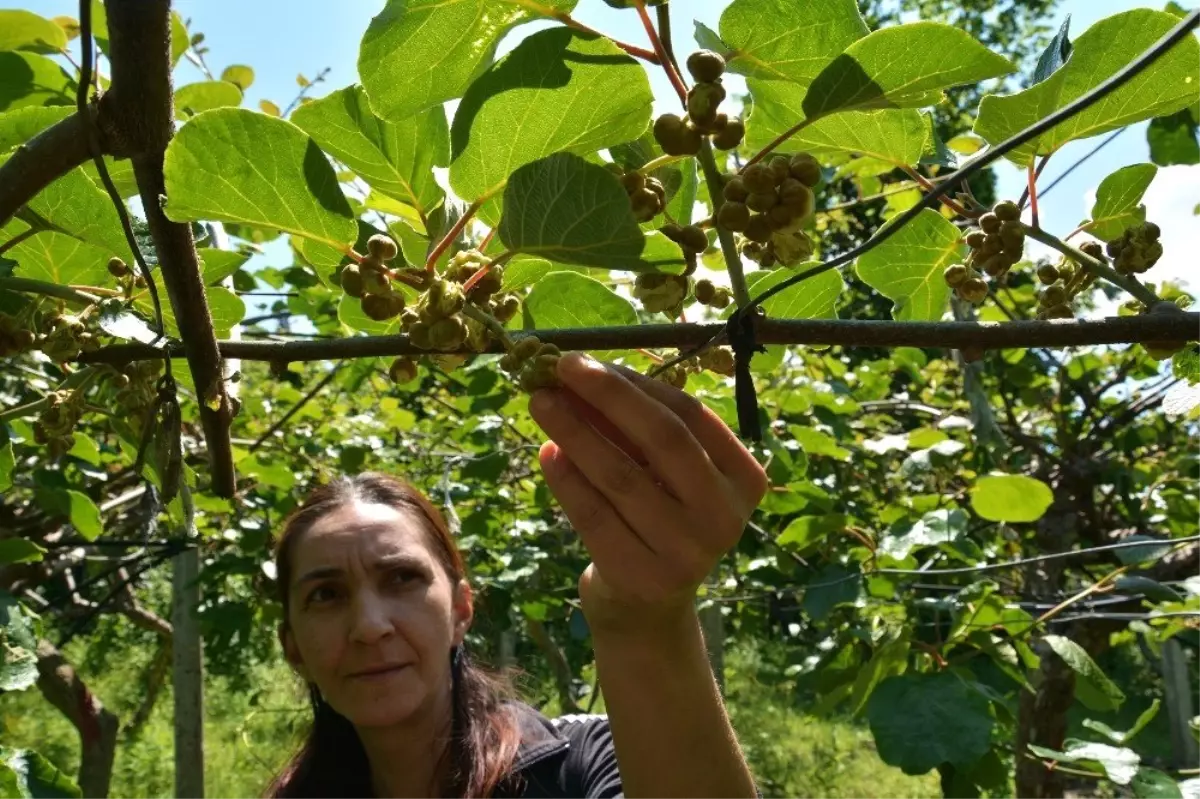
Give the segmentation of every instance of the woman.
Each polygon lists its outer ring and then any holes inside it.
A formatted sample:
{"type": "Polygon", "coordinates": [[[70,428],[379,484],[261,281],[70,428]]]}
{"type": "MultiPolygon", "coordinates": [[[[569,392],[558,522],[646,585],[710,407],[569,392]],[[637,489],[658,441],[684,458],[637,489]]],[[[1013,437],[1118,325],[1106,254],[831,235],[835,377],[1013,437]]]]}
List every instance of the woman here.
{"type": "Polygon", "coordinates": [[[288,661],[309,684],[316,718],[309,739],[270,789],[271,796],[642,796],[753,797],[756,792],[710,671],[694,603],[696,590],[724,553],[735,545],[768,484],[762,468],[717,416],[693,398],[663,383],[572,353],[558,362],[563,389],[538,391],[529,401],[532,415],[550,439],[539,451],[544,477],[593,559],[578,581],[581,605],[591,630],[608,716],[548,720],[515,700],[465,656],[462,643],[472,620],[472,596],[459,554],[438,511],[414,489],[383,475],[361,475],[318,488],[288,522],[278,544],[275,564],[285,612],[279,635],[288,661]]]}

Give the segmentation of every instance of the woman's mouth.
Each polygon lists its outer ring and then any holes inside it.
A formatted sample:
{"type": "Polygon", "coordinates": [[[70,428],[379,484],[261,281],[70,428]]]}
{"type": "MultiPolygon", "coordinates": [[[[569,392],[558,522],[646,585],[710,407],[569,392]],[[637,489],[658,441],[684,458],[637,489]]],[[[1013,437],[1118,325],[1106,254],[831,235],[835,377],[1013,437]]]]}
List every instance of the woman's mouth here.
{"type": "Polygon", "coordinates": [[[392,664],[366,668],[350,674],[349,677],[353,679],[365,681],[374,681],[386,679],[391,676],[407,668],[408,664],[392,664]]]}

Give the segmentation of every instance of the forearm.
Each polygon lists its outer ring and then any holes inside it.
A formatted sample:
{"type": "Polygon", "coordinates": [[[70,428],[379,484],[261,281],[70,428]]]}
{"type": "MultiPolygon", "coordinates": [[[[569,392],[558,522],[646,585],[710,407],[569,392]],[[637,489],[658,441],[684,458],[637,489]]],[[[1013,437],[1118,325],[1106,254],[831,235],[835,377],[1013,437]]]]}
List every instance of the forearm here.
{"type": "Polygon", "coordinates": [[[677,620],[651,631],[607,631],[593,629],[598,676],[604,695],[624,790],[626,797],[756,797],[755,786],[730,723],[709,664],[698,619],[691,609],[677,620]]]}

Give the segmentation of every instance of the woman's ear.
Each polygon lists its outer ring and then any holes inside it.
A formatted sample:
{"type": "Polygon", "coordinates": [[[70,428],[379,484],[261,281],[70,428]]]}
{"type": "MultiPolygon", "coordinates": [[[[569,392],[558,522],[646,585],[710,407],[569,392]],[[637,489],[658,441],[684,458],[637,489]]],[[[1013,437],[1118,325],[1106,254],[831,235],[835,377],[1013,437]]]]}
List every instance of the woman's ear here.
{"type": "Polygon", "coordinates": [[[308,673],[301,656],[290,628],[286,625],[280,625],[277,630],[277,634],[286,659],[294,671],[305,681],[309,681],[308,673]]]}
{"type": "Polygon", "coordinates": [[[455,587],[452,599],[453,641],[455,645],[461,645],[465,639],[466,634],[473,620],[473,592],[467,580],[460,580],[455,587]]]}

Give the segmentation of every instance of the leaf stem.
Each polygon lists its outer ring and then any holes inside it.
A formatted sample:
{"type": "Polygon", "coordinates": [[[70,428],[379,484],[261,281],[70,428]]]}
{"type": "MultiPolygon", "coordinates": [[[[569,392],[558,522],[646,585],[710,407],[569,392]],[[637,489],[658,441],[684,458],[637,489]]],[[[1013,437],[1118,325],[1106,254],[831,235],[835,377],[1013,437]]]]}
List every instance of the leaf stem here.
{"type": "Polygon", "coordinates": [[[637,169],[636,171],[644,175],[646,175],[658,169],[685,159],[690,156],[661,155],[647,162],[637,169]]]}
{"type": "Polygon", "coordinates": [[[749,166],[758,162],[773,151],[788,139],[819,119],[822,118],[818,116],[805,119],[793,126],[783,133],[778,136],[752,157],[743,165],[742,170],[749,166]]]}
{"type": "MultiPolygon", "coordinates": [[[[750,305],[751,299],[742,266],[741,258],[736,248],[732,232],[716,225],[717,234],[727,266],[736,303],[739,308],[745,308],[750,305]]],[[[696,157],[703,169],[713,207],[713,219],[716,219],[724,202],[722,190],[722,177],[714,157],[709,139],[703,138],[699,152],[696,157]]]]}
{"type": "MultiPolygon", "coordinates": [[[[918,183],[924,190],[929,191],[935,188],[932,182],[923,176],[913,167],[906,165],[901,165],[901,169],[918,183]]],[[[978,214],[973,214],[965,209],[955,201],[943,195],[940,199],[941,203],[963,217],[969,219],[976,218],[978,214]]]]}
{"type": "Polygon", "coordinates": [[[462,290],[464,294],[468,294],[483,277],[494,267],[501,266],[517,254],[513,251],[506,251],[490,261],[484,266],[476,271],[468,280],[464,282],[462,290]]]}
{"type": "Polygon", "coordinates": [[[556,19],[569,27],[584,33],[607,39],[630,56],[642,59],[654,64],[659,64],[658,56],[653,52],[638,46],[626,43],[598,31],[572,17],[568,12],[550,8],[541,4],[524,0],[520,4],[542,15],[556,19]]]}
{"type": "Polygon", "coordinates": [[[670,19],[669,2],[664,2],[656,7],[656,17],[658,25],[658,29],[664,52],[668,60],[678,73],[680,69],[673,48],[670,19]]]}
{"type": "Polygon", "coordinates": [[[1054,249],[1071,259],[1092,273],[1123,289],[1144,304],[1148,309],[1158,302],[1159,298],[1148,288],[1132,277],[1123,275],[1108,265],[1086,254],[1049,233],[1022,223],[1022,228],[1025,235],[1054,249]]]}
{"type": "Polygon", "coordinates": [[[480,209],[485,202],[491,198],[494,192],[489,192],[472,202],[454,225],[443,237],[429,254],[425,267],[427,272],[432,274],[435,270],[437,260],[460,234],[469,222],[480,209]]]}
{"type": "Polygon", "coordinates": [[[0,289],[6,289],[44,295],[69,301],[91,305],[101,302],[99,297],[69,286],[29,278],[13,277],[0,277],[0,289]]]}
{"type": "Polygon", "coordinates": [[[0,255],[2,255],[12,248],[41,231],[35,226],[31,226],[30,228],[15,236],[0,246],[0,255]]]}
{"type": "MultiPolygon", "coordinates": [[[[1031,216],[1032,228],[1039,228],[1039,216],[1037,200],[1036,184],[1037,176],[1033,162],[1031,161],[1028,166],[1027,173],[1027,187],[1031,216]]],[[[1043,166],[1046,160],[1043,159],[1043,166]]]]}
{"type": "Polygon", "coordinates": [[[502,343],[506,351],[512,350],[513,342],[503,324],[496,318],[468,302],[463,308],[462,314],[479,322],[493,332],[502,343]]]}
{"type": "Polygon", "coordinates": [[[656,54],[660,65],[666,73],[682,104],[686,109],[687,103],[687,89],[681,76],[668,56],[656,29],[647,12],[644,0],[635,0],[636,8],[640,18],[656,54]]]}

